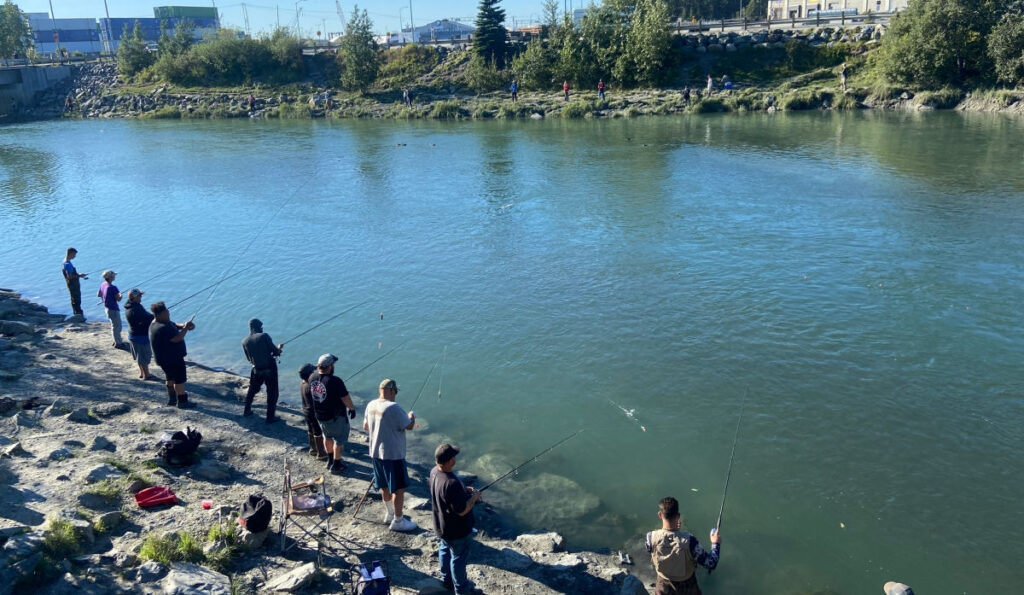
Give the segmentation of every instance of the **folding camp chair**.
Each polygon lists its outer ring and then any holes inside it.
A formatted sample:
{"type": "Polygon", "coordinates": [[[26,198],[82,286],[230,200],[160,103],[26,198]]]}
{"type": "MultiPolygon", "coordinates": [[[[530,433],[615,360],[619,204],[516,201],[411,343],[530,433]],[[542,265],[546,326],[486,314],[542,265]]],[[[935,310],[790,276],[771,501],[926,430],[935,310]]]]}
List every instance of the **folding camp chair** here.
{"type": "Polygon", "coordinates": [[[323,476],[292,485],[290,464],[285,457],[284,470],[284,485],[280,518],[281,554],[301,543],[295,538],[289,546],[287,542],[287,531],[293,527],[300,540],[303,535],[317,543],[318,557],[323,548],[336,549],[327,543],[332,540],[340,546],[344,546],[343,542],[332,534],[330,524],[334,511],[330,497],[327,493],[323,476]]]}

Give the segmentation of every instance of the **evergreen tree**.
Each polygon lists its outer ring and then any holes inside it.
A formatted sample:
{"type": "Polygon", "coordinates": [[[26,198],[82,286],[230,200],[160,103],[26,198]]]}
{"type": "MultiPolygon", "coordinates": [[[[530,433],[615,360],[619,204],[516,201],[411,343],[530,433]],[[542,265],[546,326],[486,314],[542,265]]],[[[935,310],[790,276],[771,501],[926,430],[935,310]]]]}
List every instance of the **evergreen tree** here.
{"type": "Polygon", "coordinates": [[[9,0],[6,0],[0,8],[0,58],[12,58],[16,54],[23,57],[28,49],[34,46],[28,24],[18,6],[9,0]]]}
{"type": "Polygon", "coordinates": [[[997,24],[992,28],[988,41],[988,47],[989,53],[994,63],[996,74],[1000,80],[1012,85],[1024,84],[1024,0],[1015,0],[1007,9],[997,24]]]}
{"type": "Polygon", "coordinates": [[[118,71],[122,76],[129,77],[152,65],[156,57],[148,50],[140,23],[135,21],[134,29],[130,30],[126,23],[117,53],[117,61],[118,71]]]}
{"type": "Polygon", "coordinates": [[[477,57],[494,64],[498,69],[504,68],[506,59],[506,50],[507,32],[503,24],[505,19],[505,11],[497,6],[501,0],[480,0],[477,18],[475,22],[476,29],[473,34],[472,48],[477,57]]]}
{"type": "Polygon", "coordinates": [[[618,74],[624,84],[634,84],[648,86],[654,86],[661,81],[664,66],[668,59],[671,47],[671,33],[668,27],[668,8],[665,0],[637,0],[632,14],[626,41],[626,50],[622,56],[629,67],[627,71],[620,70],[618,74]]]}
{"type": "Polygon", "coordinates": [[[365,9],[360,12],[357,5],[347,25],[347,32],[343,40],[339,57],[342,67],[341,84],[345,89],[364,91],[370,87],[376,80],[379,68],[379,58],[372,32],[372,24],[365,9]]]}

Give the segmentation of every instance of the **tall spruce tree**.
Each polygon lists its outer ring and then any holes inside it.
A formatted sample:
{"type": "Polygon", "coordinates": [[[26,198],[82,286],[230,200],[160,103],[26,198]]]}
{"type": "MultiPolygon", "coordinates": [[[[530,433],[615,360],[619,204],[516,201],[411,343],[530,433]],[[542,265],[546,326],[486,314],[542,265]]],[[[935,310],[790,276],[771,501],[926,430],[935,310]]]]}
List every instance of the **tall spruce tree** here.
{"type": "Polygon", "coordinates": [[[341,77],[341,84],[345,89],[364,91],[374,83],[377,77],[380,63],[376,45],[372,32],[372,24],[365,9],[360,11],[356,5],[352,15],[347,25],[347,32],[343,40],[339,57],[343,71],[341,77]]]}
{"type": "Polygon", "coordinates": [[[480,58],[500,69],[505,68],[507,31],[503,25],[505,18],[505,10],[498,7],[500,0],[480,0],[477,18],[475,22],[476,29],[473,34],[472,48],[474,53],[480,58]]]}

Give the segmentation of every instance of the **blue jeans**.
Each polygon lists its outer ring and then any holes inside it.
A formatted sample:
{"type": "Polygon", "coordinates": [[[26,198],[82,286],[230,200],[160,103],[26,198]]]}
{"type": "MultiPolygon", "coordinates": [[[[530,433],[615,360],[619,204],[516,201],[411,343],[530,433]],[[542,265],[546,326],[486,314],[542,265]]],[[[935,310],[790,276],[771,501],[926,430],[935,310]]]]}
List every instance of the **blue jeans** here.
{"type": "Polygon", "coordinates": [[[440,539],[439,553],[440,571],[443,583],[452,583],[456,594],[467,592],[471,587],[467,575],[468,556],[473,537],[470,535],[460,539],[447,540],[440,539]]]}

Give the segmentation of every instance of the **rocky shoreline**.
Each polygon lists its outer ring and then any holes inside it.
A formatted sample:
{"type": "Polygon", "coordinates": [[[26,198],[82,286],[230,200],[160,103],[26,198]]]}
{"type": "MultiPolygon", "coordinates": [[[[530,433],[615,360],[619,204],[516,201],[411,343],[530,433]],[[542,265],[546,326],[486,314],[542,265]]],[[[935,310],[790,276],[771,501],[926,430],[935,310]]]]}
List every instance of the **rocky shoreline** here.
{"type": "MultiPolygon", "coordinates": [[[[422,528],[410,534],[393,533],[378,519],[384,509],[372,494],[356,520],[352,515],[372,473],[364,434],[354,431],[346,454],[351,468],[342,476],[327,476],[328,491],[336,505],[331,528],[344,546],[318,556],[315,543],[303,540],[282,556],[278,527],[285,458],[290,461],[296,481],[322,475],[322,464],[308,455],[300,404],[282,377],[281,423],[267,426],[259,417],[241,418],[239,400],[247,380],[195,364],[189,366],[189,388],[197,409],[183,411],[166,407],[163,383],[139,381],[129,354],[109,347],[109,330],[105,323],[75,323],[0,289],[0,558],[0,595],[31,587],[39,593],[167,593],[352,592],[353,564],[386,559],[395,590],[444,594],[437,576],[437,540],[432,530],[425,481],[431,465],[411,461],[407,514],[422,528]],[[197,463],[186,467],[168,467],[154,456],[160,435],[189,426],[204,433],[197,463]],[[233,517],[241,503],[252,493],[265,493],[275,508],[269,531],[235,534],[233,517]],[[135,505],[133,494],[148,485],[168,485],[180,499],[177,505],[144,510],[135,505]],[[213,501],[208,511],[201,506],[203,500],[213,501]]],[[[579,550],[556,533],[517,534],[502,521],[501,511],[485,503],[477,507],[478,531],[468,575],[484,593],[646,593],[653,576],[645,563],[623,566],[613,552],[579,550]]],[[[300,536],[291,531],[287,543],[300,536]]]]}

